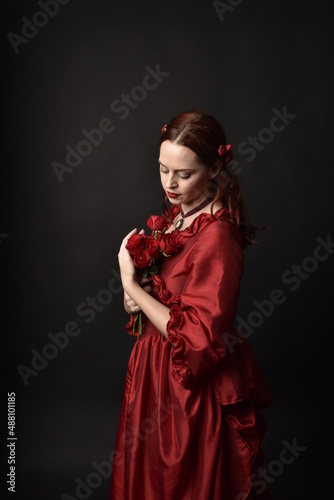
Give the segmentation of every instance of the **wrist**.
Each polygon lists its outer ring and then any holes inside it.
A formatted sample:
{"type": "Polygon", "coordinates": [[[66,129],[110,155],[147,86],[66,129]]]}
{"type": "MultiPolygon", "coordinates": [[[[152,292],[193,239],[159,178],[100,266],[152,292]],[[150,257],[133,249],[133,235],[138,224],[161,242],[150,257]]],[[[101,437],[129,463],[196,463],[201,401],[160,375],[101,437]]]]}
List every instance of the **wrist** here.
{"type": "Polygon", "coordinates": [[[131,296],[131,290],[134,290],[139,287],[140,288],[138,281],[132,278],[127,278],[129,279],[123,279],[122,282],[123,288],[126,293],[130,296],[131,296]]]}

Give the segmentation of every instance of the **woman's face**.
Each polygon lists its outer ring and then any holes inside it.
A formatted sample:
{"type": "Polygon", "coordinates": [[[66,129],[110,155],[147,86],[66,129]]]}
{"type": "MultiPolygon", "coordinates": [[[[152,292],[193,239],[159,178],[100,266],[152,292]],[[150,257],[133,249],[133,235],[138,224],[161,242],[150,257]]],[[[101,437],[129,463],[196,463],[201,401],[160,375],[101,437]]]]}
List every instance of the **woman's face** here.
{"type": "Polygon", "coordinates": [[[205,166],[200,161],[197,155],[191,149],[167,140],[161,143],[159,160],[161,183],[163,188],[172,204],[182,204],[184,210],[188,211],[198,205],[207,197],[208,193],[207,188],[208,182],[213,176],[205,166]]]}

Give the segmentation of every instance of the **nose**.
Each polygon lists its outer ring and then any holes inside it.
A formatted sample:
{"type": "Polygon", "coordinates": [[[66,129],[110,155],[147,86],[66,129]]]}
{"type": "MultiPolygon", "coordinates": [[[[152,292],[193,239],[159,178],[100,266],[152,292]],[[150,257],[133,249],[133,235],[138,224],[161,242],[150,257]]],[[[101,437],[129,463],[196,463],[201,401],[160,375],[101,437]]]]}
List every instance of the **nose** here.
{"type": "Polygon", "coordinates": [[[169,173],[166,184],[166,188],[172,188],[172,189],[176,187],[177,185],[177,179],[174,173],[169,173]]]}

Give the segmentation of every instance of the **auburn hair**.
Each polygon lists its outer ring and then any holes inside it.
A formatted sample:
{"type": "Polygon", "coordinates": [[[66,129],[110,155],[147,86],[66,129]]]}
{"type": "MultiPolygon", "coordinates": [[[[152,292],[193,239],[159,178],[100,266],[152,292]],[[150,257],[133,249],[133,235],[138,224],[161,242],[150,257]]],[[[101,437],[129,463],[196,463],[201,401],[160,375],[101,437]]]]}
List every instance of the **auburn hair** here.
{"type": "MultiPolygon", "coordinates": [[[[256,227],[250,223],[246,210],[240,180],[228,167],[229,163],[232,158],[232,153],[220,156],[219,151],[220,146],[226,146],[226,138],[224,130],[220,123],[212,116],[196,110],[191,110],[177,115],[167,124],[163,128],[159,143],[160,147],[165,140],[190,148],[198,156],[200,160],[209,170],[218,172],[208,186],[207,196],[213,199],[211,205],[211,214],[214,218],[213,209],[216,202],[220,201],[229,212],[229,219],[238,225],[241,235],[243,248],[256,242],[255,237],[255,231],[265,230],[265,227],[256,227]]],[[[170,209],[167,205],[167,196],[164,191],[163,198],[163,209],[165,216],[170,217],[170,209]]]]}

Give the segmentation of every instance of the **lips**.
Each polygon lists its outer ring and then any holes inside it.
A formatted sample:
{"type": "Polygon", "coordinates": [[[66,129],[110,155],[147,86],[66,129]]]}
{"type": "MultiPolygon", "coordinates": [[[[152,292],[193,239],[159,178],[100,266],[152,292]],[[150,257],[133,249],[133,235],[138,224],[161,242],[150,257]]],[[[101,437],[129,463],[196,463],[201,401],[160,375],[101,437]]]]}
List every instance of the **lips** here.
{"type": "Polygon", "coordinates": [[[167,194],[169,198],[177,198],[179,195],[180,194],[172,193],[167,191],[167,194]]]}

